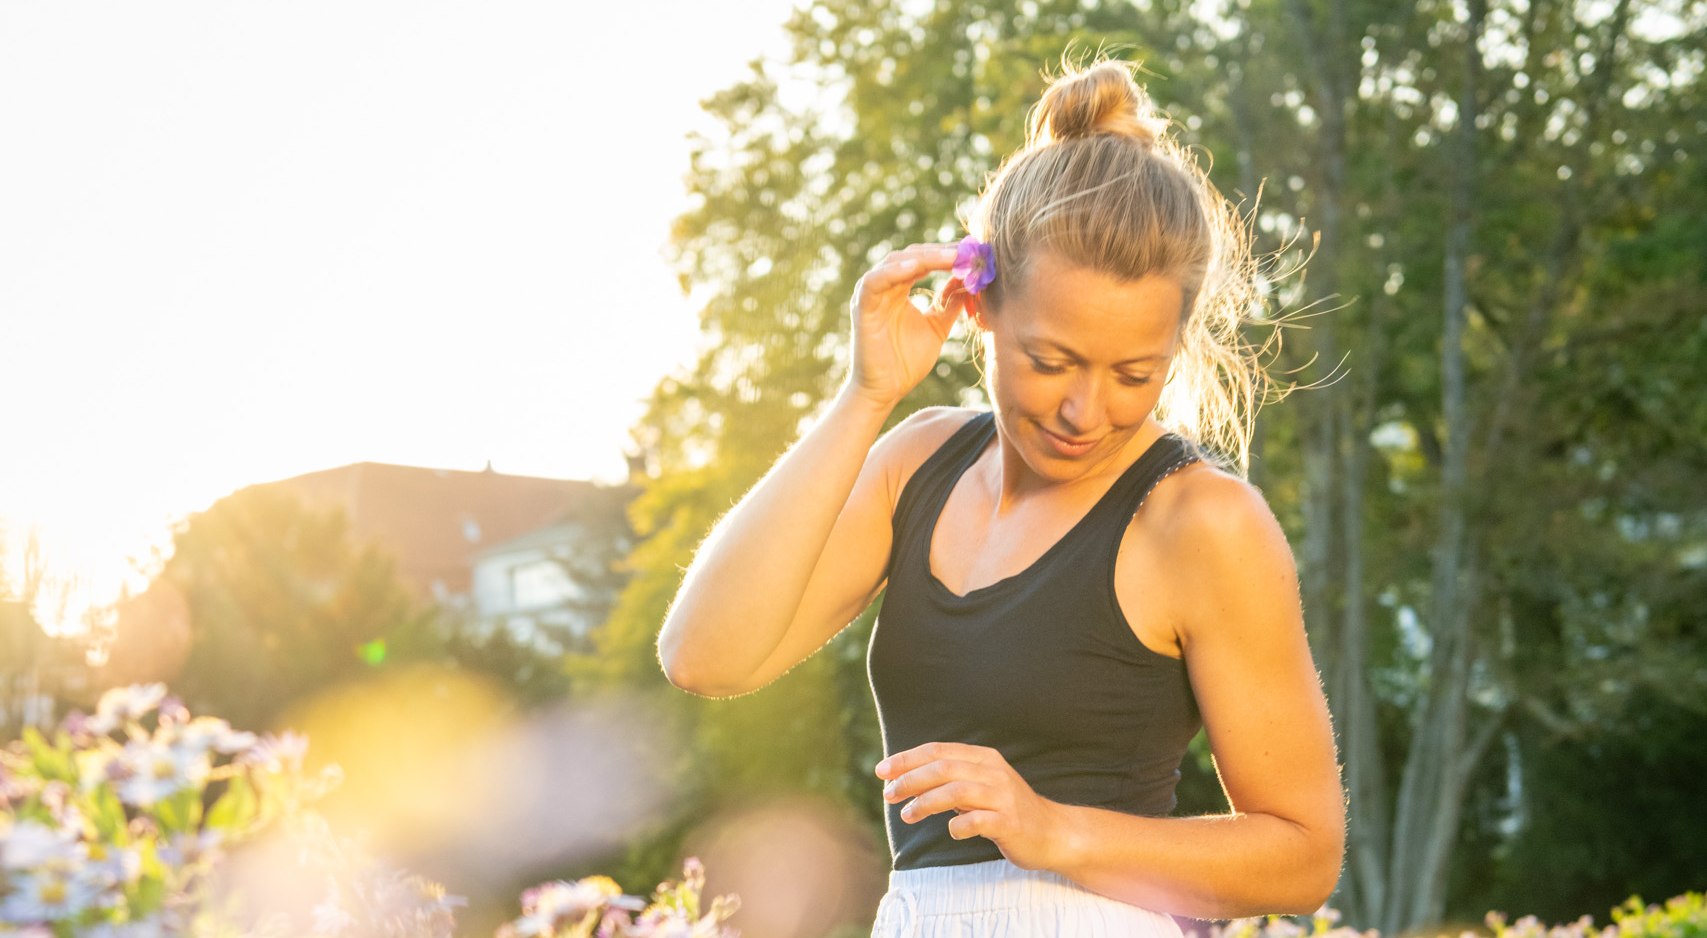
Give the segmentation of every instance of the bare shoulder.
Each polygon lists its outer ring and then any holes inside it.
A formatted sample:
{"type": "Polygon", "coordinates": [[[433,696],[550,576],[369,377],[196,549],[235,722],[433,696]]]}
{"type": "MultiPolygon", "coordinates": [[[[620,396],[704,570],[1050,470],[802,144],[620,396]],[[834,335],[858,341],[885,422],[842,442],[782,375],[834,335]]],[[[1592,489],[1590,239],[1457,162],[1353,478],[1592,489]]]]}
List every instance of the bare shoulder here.
{"type": "Polygon", "coordinates": [[[1166,535],[1169,542],[1196,555],[1211,555],[1249,545],[1253,538],[1272,547],[1277,538],[1279,546],[1286,546],[1284,534],[1263,493],[1250,482],[1207,461],[1201,460],[1178,470],[1158,484],[1146,500],[1144,508],[1151,524],[1166,535]]]}
{"type": "Polygon", "coordinates": [[[942,406],[933,406],[920,409],[906,417],[883,437],[873,450],[873,456],[879,460],[890,489],[890,500],[893,507],[907,481],[923,462],[944,445],[952,435],[983,411],[973,408],[942,406]]]}
{"type": "Polygon", "coordinates": [[[1269,605],[1285,608],[1295,605],[1297,586],[1295,560],[1282,527],[1261,491],[1249,481],[1203,460],[1180,470],[1158,484],[1145,505],[1149,525],[1165,547],[1170,579],[1182,596],[1195,598],[1178,606],[1177,626],[1181,639],[1189,643],[1192,633],[1207,625],[1227,630],[1226,614],[1236,607],[1269,605]]]}
{"type": "Polygon", "coordinates": [[[886,434],[885,441],[893,440],[895,445],[910,448],[926,444],[932,451],[972,419],[985,412],[974,408],[947,406],[928,406],[920,409],[907,416],[886,434]]]}

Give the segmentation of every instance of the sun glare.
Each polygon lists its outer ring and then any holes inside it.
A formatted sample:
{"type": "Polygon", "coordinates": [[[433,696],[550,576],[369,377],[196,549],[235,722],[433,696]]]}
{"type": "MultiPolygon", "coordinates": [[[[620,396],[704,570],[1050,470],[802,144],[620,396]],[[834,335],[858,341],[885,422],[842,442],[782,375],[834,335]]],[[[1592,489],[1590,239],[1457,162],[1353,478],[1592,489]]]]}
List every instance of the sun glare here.
{"type": "Polygon", "coordinates": [[[607,41],[633,26],[627,10],[555,4],[307,3],[278,7],[191,3],[162,10],[117,3],[9,8],[0,35],[0,119],[18,144],[0,149],[0,250],[9,259],[0,294],[6,321],[0,360],[0,398],[10,403],[0,478],[5,580],[21,593],[27,566],[46,571],[43,624],[57,632],[87,628],[91,610],[141,588],[175,521],[242,486],[363,461],[607,481],[624,479],[629,433],[656,381],[692,358],[697,319],[662,252],[672,218],[686,207],[687,132],[705,121],[697,102],[739,78],[748,59],[778,52],[790,3],[770,0],[731,7],[668,1],[667,27],[649,29],[645,46],[607,41]]]}

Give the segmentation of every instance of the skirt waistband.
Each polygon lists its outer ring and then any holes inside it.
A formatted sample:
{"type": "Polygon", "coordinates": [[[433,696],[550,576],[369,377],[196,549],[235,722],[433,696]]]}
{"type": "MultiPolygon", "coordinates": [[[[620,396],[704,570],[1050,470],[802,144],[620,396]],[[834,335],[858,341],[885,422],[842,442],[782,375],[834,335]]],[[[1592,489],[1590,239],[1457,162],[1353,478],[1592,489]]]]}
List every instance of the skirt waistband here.
{"type": "Polygon", "coordinates": [[[968,864],[890,871],[888,889],[881,903],[875,935],[911,936],[932,934],[955,923],[981,923],[1006,933],[1010,928],[995,928],[998,920],[1018,926],[1014,934],[1142,935],[1157,938],[1177,938],[1182,932],[1171,916],[1100,895],[1052,871],[1022,869],[1005,859],[968,864]]]}

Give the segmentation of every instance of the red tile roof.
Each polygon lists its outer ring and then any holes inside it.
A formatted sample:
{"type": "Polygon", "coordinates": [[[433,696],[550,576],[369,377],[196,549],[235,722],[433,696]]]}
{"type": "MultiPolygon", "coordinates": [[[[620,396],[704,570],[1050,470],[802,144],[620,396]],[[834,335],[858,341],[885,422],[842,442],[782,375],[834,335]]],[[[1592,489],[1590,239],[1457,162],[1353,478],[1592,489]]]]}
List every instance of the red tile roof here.
{"type": "Polygon", "coordinates": [[[377,541],[395,552],[400,573],[425,596],[432,596],[435,580],[450,594],[467,594],[471,587],[472,556],[490,546],[556,522],[584,498],[612,497],[611,490],[583,481],[512,475],[490,471],[447,470],[374,463],[360,463],[263,484],[292,492],[313,507],[342,507],[357,538],[377,541]]]}

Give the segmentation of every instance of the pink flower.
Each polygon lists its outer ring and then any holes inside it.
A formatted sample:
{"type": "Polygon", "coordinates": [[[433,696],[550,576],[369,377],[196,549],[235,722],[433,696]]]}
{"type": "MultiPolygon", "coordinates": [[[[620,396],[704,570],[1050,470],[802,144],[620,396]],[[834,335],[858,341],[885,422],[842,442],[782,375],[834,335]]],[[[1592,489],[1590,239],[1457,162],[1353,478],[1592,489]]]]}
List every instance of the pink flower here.
{"type": "Polygon", "coordinates": [[[996,273],[993,247],[972,236],[968,236],[959,243],[952,269],[952,275],[961,280],[968,294],[977,295],[995,279],[996,273]]]}

